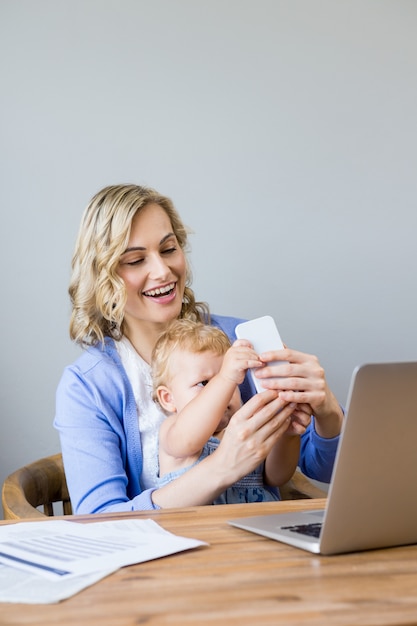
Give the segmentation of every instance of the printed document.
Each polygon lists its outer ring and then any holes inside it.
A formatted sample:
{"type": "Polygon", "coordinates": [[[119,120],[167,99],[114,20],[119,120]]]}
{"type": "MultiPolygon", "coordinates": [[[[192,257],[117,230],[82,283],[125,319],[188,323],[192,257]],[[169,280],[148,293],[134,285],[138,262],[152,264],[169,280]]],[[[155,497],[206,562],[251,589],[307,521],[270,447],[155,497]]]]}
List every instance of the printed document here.
{"type": "Polygon", "coordinates": [[[122,567],[158,558],[207,544],[201,541],[178,536],[165,530],[152,520],[125,519],[113,521],[82,523],[61,520],[36,522],[21,522],[0,527],[0,602],[55,602],[74,593],[122,567]],[[38,599],[33,596],[33,581],[37,581],[38,599]],[[17,593],[19,599],[14,599],[17,593]]]}

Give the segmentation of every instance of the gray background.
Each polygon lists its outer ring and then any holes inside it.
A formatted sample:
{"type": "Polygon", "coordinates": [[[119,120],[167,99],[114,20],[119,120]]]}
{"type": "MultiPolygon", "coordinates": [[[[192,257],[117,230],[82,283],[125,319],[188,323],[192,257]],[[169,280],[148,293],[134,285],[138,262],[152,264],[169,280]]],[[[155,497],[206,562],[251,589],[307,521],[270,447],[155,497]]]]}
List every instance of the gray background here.
{"type": "Polygon", "coordinates": [[[193,229],[191,258],[197,297],[209,302],[214,312],[249,317],[273,314],[287,345],[319,355],[331,386],[344,404],[352,370],[360,362],[376,360],[412,360],[417,358],[416,316],[417,80],[417,2],[412,0],[148,0],[0,0],[1,134],[0,208],[1,212],[1,433],[0,482],[18,466],[59,450],[58,438],[52,426],[56,387],[63,368],[80,352],[68,340],[69,302],[67,294],[71,255],[82,211],[95,191],[110,183],[129,182],[149,184],[172,198],[187,224],[193,229]]]}

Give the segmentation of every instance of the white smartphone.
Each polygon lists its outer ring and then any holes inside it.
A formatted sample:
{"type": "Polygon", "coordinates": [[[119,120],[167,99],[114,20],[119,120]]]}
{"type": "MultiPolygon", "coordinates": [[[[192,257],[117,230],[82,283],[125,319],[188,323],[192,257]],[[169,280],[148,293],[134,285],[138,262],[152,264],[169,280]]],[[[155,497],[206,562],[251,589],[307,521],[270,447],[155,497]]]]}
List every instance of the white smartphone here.
{"type": "MultiPolygon", "coordinates": [[[[260,354],[267,351],[283,349],[284,346],[274,320],[271,316],[265,316],[238,324],[235,329],[237,339],[245,339],[251,342],[256,353],[260,354]]],[[[261,383],[263,382],[254,375],[252,370],[249,371],[257,392],[260,392],[265,390],[261,383]]],[[[271,362],[272,365],[277,362],[271,362]]]]}

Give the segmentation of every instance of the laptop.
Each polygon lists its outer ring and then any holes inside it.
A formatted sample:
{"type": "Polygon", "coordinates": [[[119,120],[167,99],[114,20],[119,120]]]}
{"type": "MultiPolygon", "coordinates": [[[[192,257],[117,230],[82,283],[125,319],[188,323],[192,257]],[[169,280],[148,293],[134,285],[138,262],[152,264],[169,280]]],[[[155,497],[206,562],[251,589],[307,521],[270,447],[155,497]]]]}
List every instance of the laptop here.
{"type": "Polygon", "coordinates": [[[417,362],[363,364],[356,368],[353,373],[347,400],[346,414],[337,453],[325,509],[249,517],[230,520],[230,525],[318,554],[328,555],[413,544],[417,542],[417,362]]]}

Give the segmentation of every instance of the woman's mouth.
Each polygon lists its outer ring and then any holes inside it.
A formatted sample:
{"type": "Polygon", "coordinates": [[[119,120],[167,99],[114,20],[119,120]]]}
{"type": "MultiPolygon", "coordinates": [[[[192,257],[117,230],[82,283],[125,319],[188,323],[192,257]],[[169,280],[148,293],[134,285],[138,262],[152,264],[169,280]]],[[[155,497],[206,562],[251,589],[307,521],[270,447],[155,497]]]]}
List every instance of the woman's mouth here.
{"type": "Polygon", "coordinates": [[[175,281],[171,283],[162,287],[160,287],[146,291],[142,292],[144,296],[149,297],[155,298],[159,298],[171,295],[174,292],[176,285],[175,281]]]}

